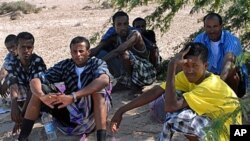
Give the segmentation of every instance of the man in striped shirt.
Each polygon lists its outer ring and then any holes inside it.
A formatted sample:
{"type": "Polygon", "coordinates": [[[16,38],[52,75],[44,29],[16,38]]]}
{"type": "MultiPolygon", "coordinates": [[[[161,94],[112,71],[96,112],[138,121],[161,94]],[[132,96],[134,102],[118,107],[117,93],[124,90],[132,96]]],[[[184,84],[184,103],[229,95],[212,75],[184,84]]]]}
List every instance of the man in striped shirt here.
{"type": "Polygon", "coordinates": [[[14,133],[19,130],[23,117],[26,111],[26,108],[29,102],[30,96],[31,98],[31,93],[29,85],[31,79],[38,77],[39,73],[44,71],[46,70],[46,66],[42,58],[34,53],[33,54],[34,44],[35,40],[32,34],[28,32],[22,32],[18,34],[16,38],[17,42],[17,48],[18,56],[12,56],[8,63],[6,64],[5,69],[6,69],[8,73],[7,78],[6,76],[8,86],[10,90],[11,102],[11,118],[15,123],[13,130],[13,134],[14,133]]]}
{"type": "Polygon", "coordinates": [[[61,61],[49,69],[38,78],[33,79],[30,86],[33,94],[27,110],[19,138],[20,141],[28,140],[27,139],[32,129],[34,122],[39,117],[40,108],[42,103],[42,110],[49,112],[54,116],[58,129],[63,133],[69,135],[73,135],[88,134],[92,132],[96,129],[97,131],[97,141],[106,141],[106,122],[107,114],[110,104],[110,74],[106,64],[103,60],[95,58],[96,57],[89,58],[89,54],[90,42],[84,37],[78,36],[73,39],[70,44],[70,50],[72,58],[61,61]],[[45,91],[44,86],[50,84],[59,83],[66,88],[61,87],[60,91],[45,91]]]}
{"type": "Polygon", "coordinates": [[[231,80],[231,78],[238,78],[234,76],[236,75],[235,71],[235,65],[236,57],[242,55],[242,48],[240,42],[240,40],[231,33],[229,31],[221,29],[223,28],[222,18],[219,14],[215,13],[210,13],[205,16],[203,20],[204,24],[204,32],[199,34],[195,39],[194,42],[199,42],[205,44],[208,48],[209,52],[208,63],[208,70],[213,73],[216,74],[220,75],[221,79],[224,80],[237,94],[238,82],[236,82],[240,80],[231,80]]]}

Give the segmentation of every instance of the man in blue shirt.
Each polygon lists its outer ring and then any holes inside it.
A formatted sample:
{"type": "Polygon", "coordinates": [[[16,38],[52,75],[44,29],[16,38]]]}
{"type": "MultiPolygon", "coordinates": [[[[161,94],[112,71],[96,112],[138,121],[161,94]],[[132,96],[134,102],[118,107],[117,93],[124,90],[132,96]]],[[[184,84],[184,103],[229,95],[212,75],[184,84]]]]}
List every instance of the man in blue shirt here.
{"type": "Polygon", "coordinates": [[[114,14],[112,18],[113,22],[113,26],[115,30],[115,34],[110,37],[106,41],[102,41],[98,46],[92,49],[90,56],[95,56],[102,59],[106,61],[109,69],[111,73],[117,81],[120,86],[130,89],[136,93],[140,92],[144,86],[152,84],[156,78],[156,72],[154,66],[150,63],[149,58],[150,53],[147,49],[144,41],[140,32],[136,30],[130,30],[129,25],[129,16],[124,11],[119,11],[114,14]]]}
{"type": "Polygon", "coordinates": [[[204,24],[204,32],[199,34],[195,39],[194,42],[200,42],[204,44],[208,47],[209,52],[208,63],[208,69],[209,71],[214,73],[220,75],[221,79],[223,80],[237,93],[238,89],[239,77],[236,72],[235,67],[236,58],[241,55],[242,55],[242,48],[240,42],[240,40],[231,33],[229,31],[221,29],[223,28],[222,19],[220,15],[216,13],[210,13],[205,16],[203,20],[204,24]]]}

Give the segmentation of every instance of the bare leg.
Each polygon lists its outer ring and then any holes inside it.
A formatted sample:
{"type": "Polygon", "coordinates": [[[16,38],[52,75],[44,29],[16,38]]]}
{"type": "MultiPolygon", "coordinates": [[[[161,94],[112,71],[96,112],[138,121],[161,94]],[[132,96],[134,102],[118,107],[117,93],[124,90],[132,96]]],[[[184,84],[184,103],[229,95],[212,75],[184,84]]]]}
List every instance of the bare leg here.
{"type": "Polygon", "coordinates": [[[106,129],[107,112],[107,105],[105,101],[105,99],[102,94],[100,94],[96,93],[92,95],[94,103],[94,115],[96,126],[97,131],[99,129],[106,129]]]}
{"type": "Polygon", "coordinates": [[[40,99],[36,96],[32,95],[32,96],[26,110],[24,118],[27,119],[32,120],[36,120],[38,118],[40,111],[41,103],[40,99]]]}
{"type": "Polygon", "coordinates": [[[105,101],[105,99],[102,94],[96,93],[92,94],[92,95],[94,103],[94,115],[96,126],[97,132],[96,136],[97,134],[97,141],[106,141],[106,129],[107,113],[107,105],[105,101]]]}
{"type": "Polygon", "coordinates": [[[32,130],[35,120],[38,118],[40,110],[41,103],[40,99],[33,95],[32,96],[26,110],[23,122],[22,123],[21,130],[20,134],[18,138],[19,141],[26,141],[32,130]]]}

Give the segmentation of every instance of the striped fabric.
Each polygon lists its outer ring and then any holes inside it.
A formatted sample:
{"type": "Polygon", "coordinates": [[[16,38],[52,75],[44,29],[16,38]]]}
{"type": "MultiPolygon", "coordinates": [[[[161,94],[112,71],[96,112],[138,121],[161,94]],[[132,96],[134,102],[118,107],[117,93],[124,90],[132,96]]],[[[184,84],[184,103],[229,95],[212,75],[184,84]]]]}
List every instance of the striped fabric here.
{"type": "MultiPolygon", "coordinates": [[[[59,124],[61,123],[57,121],[59,130],[63,133],[69,135],[79,135],[85,133],[89,133],[94,130],[95,124],[93,113],[93,101],[91,95],[83,97],[77,101],[77,102],[67,106],[67,108],[70,113],[70,122],[77,124],[77,126],[73,128],[71,127],[65,127],[59,124]]],[[[51,83],[64,82],[66,87],[65,94],[70,94],[79,90],[77,86],[78,78],[75,69],[75,64],[72,59],[67,59],[58,63],[47,71],[47,72],[43,74],[42,73],[40,77],[43,83],[51,83]]],[[[106,74],[110,76],[106,63],[100,59],[94,57],[90,58],[85,66],[85,70],[81,74],[81,88],[83,88],[91,82],[102,74],[106,74]]],[[[106,101],[109,109],[111,99],[110,95],[111,91],[110,92],[111,86],[109,86],[100,92],[104,97],[106,101]]]]}
{"type": "Polygon", "coordinates": [[[200,34],[195,38],[194,42],[199,42],[204,44],[208,47],[209,51],[209,55],[208,62],[209,63],[208,68],[209,71],[214,73],[216,74],[220,74],[222,70],[223,60],[224,57],[226,53],[232,53],[237,57],[241,55],[242,55],[242,48],[240,42],[240,41],[238,38],[228,31],[224,30],[225,31],[222,31],[221,39],[219,45],[219,50],[217,58],[218,58],[218,62],[213,61],[214,58],[212,53],[213,48],[211,46],[210,40],[207,34],[204,32],[200,34]]]}
{"type": "Polygon", "coordinates": [[[9,86],[13,84],[17,83],[17,84],[19,88],[18,101],[21,101],[26,100],[27,94],[31,93],[30,92],[29,87],[29,83],[31,79],[39,77],[39,73],[42,72],[44,72],[46,70],[46,66],[42,58],[35,54],[32,54],[31,58],[31,62],[27,70],[25,70],[22,66],[20,61],[17,57],[13,57],[7,66],[6,69],[8,72],[7,78],[7,82],[9,86]],[[13,81],[14,80],[16,81],[13,81]]]}
{"type": "Polygon", "coordinates": [[[210,120],[206,117],[202,116],[198,116],[195,112],[190,109],[185,108],[177,112],[167,113],[165,122],[163,126],[163,130],[160,135],[159,141],[171,141],[172,136],[174,132],[178,132],[183,134],[185,135],[194,136],[198,137],[199,140],[201,140],[205,139],[206,134],[203,128],[209,126],[210,120]]]}

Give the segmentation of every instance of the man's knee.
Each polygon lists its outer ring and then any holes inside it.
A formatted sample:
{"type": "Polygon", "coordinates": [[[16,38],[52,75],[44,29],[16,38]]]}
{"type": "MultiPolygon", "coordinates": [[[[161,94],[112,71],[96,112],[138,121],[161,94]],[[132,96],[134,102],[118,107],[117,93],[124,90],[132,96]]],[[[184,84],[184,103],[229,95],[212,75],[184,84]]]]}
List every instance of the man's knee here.
{"type": "Polygon", "coordinates": [[[32,103],[32,105],[36,105],[40,104],[41,101],[38,96],[37,96],[33,94],[32,95],[29,103],[32,103]]]}
{"type": "Polygon", "coordinates": [[[94,103],[99,103],[103,101],[105,101],[104,95],[100,93],[93,93],[92,96],[94,103]]]}
{"type": "Polygon", "coordinates": [[[126,51],[122,54],[122,57],[124,61],[128,61],[129,59],[129,53],[130,52],[126,51]]]}

